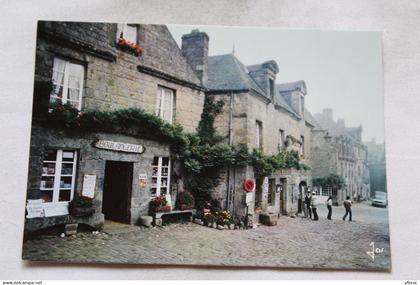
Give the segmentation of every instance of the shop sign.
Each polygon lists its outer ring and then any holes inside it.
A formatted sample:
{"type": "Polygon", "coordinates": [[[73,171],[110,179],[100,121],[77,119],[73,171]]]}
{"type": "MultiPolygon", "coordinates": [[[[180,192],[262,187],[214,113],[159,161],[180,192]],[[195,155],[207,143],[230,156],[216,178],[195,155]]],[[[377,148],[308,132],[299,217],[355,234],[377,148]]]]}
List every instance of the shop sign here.
{"type": "Polygon", "coordinates": [[[252,200],[253,196],[253,193],[252,192],[248,192],[246,193],[245,202],[247,205],[251,204],[251,203],[253,199],[252,200]]]}
{"type": "Polygon", "coordinates": [[[144,153],[145,149],[145,147],[141,145],[118,142],[111,141],[105,140],[96,140],[98,141],[94,142],[94,146],[101,149],[105,149],[109,150],[125,152],[132,153],[136,153],[140,154],[144,153]]]}
{"type": "Polygon", "coordinates": [[[85,174],[83,179],[82,192],[82,196],[90,198],[94,198],[96,182],[96,175],[85,174]]]}
{"type": "Polygon", "coordinates": [[[147,175],[146,173],[142,173],[140,174],[139,175],[139,184],[141,188],[142,188],[146,187],[147,183],[147,175]]]}
{"type": "Polygon", "coordinates": [[[37,199],[35,200],[28,200],[27,203],[26,210],[27,208],[27,213],[26,218],[35,218],[44,217],[45,215],[42,199],[37,199]]]}

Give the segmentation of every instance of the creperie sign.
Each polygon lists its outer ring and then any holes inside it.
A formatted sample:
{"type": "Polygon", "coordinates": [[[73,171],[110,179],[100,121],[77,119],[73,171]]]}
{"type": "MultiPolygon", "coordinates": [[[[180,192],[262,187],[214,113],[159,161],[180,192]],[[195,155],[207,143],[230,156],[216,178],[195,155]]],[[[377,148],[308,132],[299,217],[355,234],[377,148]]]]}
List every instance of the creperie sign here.
{"type": "Polygon", "coordinates": [[[145,147],[141,145],[118,142],[111,141],[105,140],[97,140],[93,145],[98,148],[103,149],[132,153],[136,153],[140,154],[144,153],[145,149],[145,147]]]}

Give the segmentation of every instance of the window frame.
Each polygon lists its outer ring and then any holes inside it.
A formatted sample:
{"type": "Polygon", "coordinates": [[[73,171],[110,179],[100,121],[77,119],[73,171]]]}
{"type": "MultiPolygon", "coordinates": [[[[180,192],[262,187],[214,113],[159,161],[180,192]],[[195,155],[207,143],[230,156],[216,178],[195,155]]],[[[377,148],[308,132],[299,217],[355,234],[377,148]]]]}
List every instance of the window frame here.
{"type": "Polygon", "coordinates": [[[73,200],[76,180],[77,164],[77,159],[78,151],[74,149],[46,149],[44,152],[44,156],[42,162],[42,168],[44,168],[44,164],[55,164],[54,170],[54,174],[48,174],[48,169],[46,174],[44,173],[44,169],[42,169],[41,176],[41,184],[39,188],[40,191],[53,191],[52,201],[45,202],[43,199],[42,204],[45,205],[68,205],[69,202],[73,200]],[[53,187],[51,188],[42,187],[42,177],[54,177],[53,187]],[[62,177],[71,177],[71,187],[67,189],[65,187],[61,187],[61,181],[62,177]],[[51,160],[45,160],[45,152],[49,150],[56,151],[56,156],[55,161],[51,160]],[[59,201],[60,191],[64,191],[70,191],[70,199],[67,201],[59,201]],[[69,164],[73,165],[71,174],[62,174],[62,167],[63,163],[69,164]],[[73,161],[63,161],[63,152],[67,151],[73,151],[73,161]]]}
{"type": "Polygon", "coordinates": [[[263,149],[263,129],[262,122],[258,120],[256,120],[255,123],[256,130],[255,135],[255,148],[261,150],[263,149]]]}
{"type": "Polygon", "coordinates": [[[167,122],[171,125],[174,121],[174,114],[176,113],[175,104],[175,90],[162,86],[158,86],[156,102],[156,109],[155,113],[158,117],[167,122]],[[165,108],[165,97],[166,91],[169,91],[171,95],[169,108],[165,108]],[[168,122],[168,120],[164,118],[164,112],[166,111],[170,112],[170,119],[168,122]]]}
{"type": "Polygon", "coordinates": [[[279,143],[278,150],[281,151],[284,149],[285,143],[285,133],[283,129],[279,129],[279,143]]]}
{"type": "MultiPolygon", "coordinates": [[[[68,98],[69,94],[69,88],[70,69],[71,65],[73,65],[81,67],[81,74],[79,74],[80,79],[79,96],[77,101],[78,105],[78,110],[82,110],[82,101],[84,85],[85,75],[85,67],[83,64],[77,63],[58,57],[54,57],[53,61],[52,76],[53,87],[52,88],[49,99],[51,105],[52,100],[57,101],[61,101],[62,104],[76,102],[75,100],[71,100],[68,98]],[[54,75],[57,73],[64,73],[63,76],[62,93],[62,97],[55,95],[54,86],[55,85],[54,80],[54,75]],[[64,72],[55,69],[54,66],[56,60],[62,61],[65,63],[64,72]]],[[[76,89],[75,87],[70,89],[76,89]]]]}
{"type": "Polygon", "coordinates": [[[170,194],[171,172],[171,160],[169,156],[155,156],[154,158],[153,156],[152,171],[152,184],[150,189],[151,191],[151,196],[154,197],[158,197],[162,195],[167,195],[170,194]],[[167,174],[166,176],[162,175],[162,171],[164,167],[167,167],[167,174]],[[167,166],[163,166],[163,162],[162,164],[164,158],[168,159],[168,164],[167,166]],[[166,178],[167,183],[166,186],[162,186],[162,178],[166,178]],[[156,165],[154,164],[155,158],[158,158],[158,164],[156,165]],[[166,193],[162,194],[162,188],[166,188],[166,193]],[[153,179],[156,178],[156,184],[153,184],[153,179]],[[155,189],[155,194],[153,194],[153,190],[151,189],[155,189]],[[156,175],[154,174],[156,169],[156,175]]]}

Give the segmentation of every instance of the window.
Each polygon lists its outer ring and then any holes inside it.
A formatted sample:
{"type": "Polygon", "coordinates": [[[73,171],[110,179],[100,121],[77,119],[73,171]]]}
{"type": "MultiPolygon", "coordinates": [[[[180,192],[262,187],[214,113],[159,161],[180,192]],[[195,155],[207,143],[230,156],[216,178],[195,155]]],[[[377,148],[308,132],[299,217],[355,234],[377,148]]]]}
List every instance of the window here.
{"type": "Polygon", "coordinates": [[[322,196],[330,196],[330,195],[332,196],[333,194],[332,187],[329,185],[324,186],[326,187],[322,187],[322,196]]]}
{"type": "Polygon", "coordinates": [[[270,97],[272,101],[274,100],[275,90],[274,85],[274,81],[273,79],[269,79],[269,87],[270,97]]]}
{"type": "Polygon", "coordinates": [[[256,129],[255,142],[255,146],[256,148],[261,150],[262,148],[262,122],[258,121],[256,121],[256,129]]]}
{"type": "Polygon", "coordinates": [[[53,73],[52,81],[53,85],[52,91],[50,95],[50,103],[53,104],[57,102],[65,104],[68,103],[72,104],[74,108],[81,109],[82,99],[82,95],[84,75],[84,68],[82,65],[69,62],[58,58],[54,58],[53,73]]]}
{"type": "Polygon", "coordinates": [[[284,149],[285,142],[284,133],[284,132],[281,128],[279,131],[279,141],[278,150],[280,151],[284,149]]]}
{"type": "Polygon", "coordinates": [[[169,123],[172,123],[174,115],[175,103],[174,105],[175,98],[174,91],[170,89],[162,87],[158,87],[157,99],[156,106],[156,115],[169,123]]]}
{"type": "Polygon", "coordinates": [[[56,150],[50,149],[45,152],[43,162],[41,182],[41,197],[44,203],[53,203],[68,202],[72,200],[75,181],[76,165],[76,158],[77,152],[74,150],[56,150]]]}
{"type": "Polygon", "coordinates": [[[300,152],[301,156],[304,156],[305,154],[305,143],[304,136],[301,136],[301,141],[300,152]]]}
{"type": "Polygon", "coordinates": [[[118,24],[117,40],[117,42],[119,38],[123,38],[135,44],[137,44],[137,26],[128,24],[118,24]]]}
{"type": "Polygon", "coordinates": [[[152,182],[151,191],[152,196],[157,196],[169,194],[170,180],[170,167],[171,165],[169,157],[154,157],[153,162],[152,182]]]}

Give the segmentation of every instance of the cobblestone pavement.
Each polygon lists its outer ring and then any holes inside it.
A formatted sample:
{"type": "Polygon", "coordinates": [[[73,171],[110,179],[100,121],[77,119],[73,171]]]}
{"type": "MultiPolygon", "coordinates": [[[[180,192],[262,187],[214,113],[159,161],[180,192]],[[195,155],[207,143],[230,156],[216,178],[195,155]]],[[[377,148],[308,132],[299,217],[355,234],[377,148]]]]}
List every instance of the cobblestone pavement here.
{"type": "MultiPolygon", "coordinates": [[[[218,230],[190,223],[184,224],[173,224],[162,227],[151,228],[131,227],[127,230],[117,230],[110,233],[102,232],[96,235],[89,233],[79,233],[75,236],[61,238],[56,236],[46,236],[26,241],[23,246],[23,259],[39,261],[95,262],[124,263],[164,264],[259,266],[266,267],[279,266],[283,267],[357,269],[373,269],[390,270],[390,250],[388,224],[382,221],[378,222],[367,221],[344,222],[338,218],[338,206],[336,220],[328,221],[323,215],[318,222],[300,217],[295,218],[281,217],[278,225],[273,227],[261,226],[256,229],[246,230],[218,230]],[[372,249],[370,242],[375,242],[375,247],[384,248],[383,253],[375,255],[374,261],[366,252],[372,249]]],[[[361,204],[355,205],[354,213],[358,208],[364,209],[371,206],[361,204]]],[[[381,209],[369,208],[366,213],[381,209]]]]}

